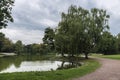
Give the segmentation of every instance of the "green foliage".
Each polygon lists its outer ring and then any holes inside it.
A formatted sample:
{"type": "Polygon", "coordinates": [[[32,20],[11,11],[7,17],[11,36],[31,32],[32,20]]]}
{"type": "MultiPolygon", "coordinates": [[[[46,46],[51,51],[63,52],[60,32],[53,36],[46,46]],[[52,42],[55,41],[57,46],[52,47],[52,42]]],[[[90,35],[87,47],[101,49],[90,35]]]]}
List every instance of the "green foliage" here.
{"type": "Polygon", "coordinates": [[[22,43],[22,41],[18,40],[14,45],[15,49],[15,53],[19,54],[22,53],[23,53],[23,47],[24,47],[22,43]]]}
{"type": "Polygon", "coordinates": [[[0,32],[0,53],[3,46],[3,42],[5,38],[5,35],[4,34],[0,32]]]}
{"type": "Polygon", "coordinates": [[[13,17],[12,19],[11,13],[12,7],[14,3],[14,0],[0,0],[0,29],[2,29],[2,28],[7,26],[7,24],[9,21],[13,22],[13,17]]]}
{"type": "Polygon", "coordinates": [[[117,43],[116,39],[117,41],[116,36],[115,38],[112,34],[111,36],[111,33],[106,31],[106,32],[103,33],[102,36],[101,40],[98,45],[98,53],[102,53],[106,55],[111,54],[112,54],[115,53],[113,54],[117,53],[117,43]]]}
{"type": "Polygon", "coordinates": [[[49,50],[45,44],[32,44],[28,45],[25,45],[24,48],[24,52],[23,50],[24,54],[33,55],[44,55],[48,53],[49,51],[49,50]]]}
{"type": "Polygon", "coordinates": [[[49,53],[50,51],[50,50],[47,45],[43,44],[33,44],[25,45],[21,42],[23,41],[18,40],[16,43],[12,43],[12,41],[11,41],[7,38],[4,37],[4,33],[3,35],[1,32],[0,36],[2,36],[3,36],[3,37],[4,38],[0,37],[1,38],[0,41],[0,52],[6,52],[11,53],[9,52],[14,52],[18,55],[45,55],[49,53]]]}
{"type": "Polygon", "coordinates": [[[3,42],[3,45],[1,49],[2,52],[13,52],[14,50],[14,46],[12,42],[13,41],[11,41],[7,38],[5,38],[3,42]]]}
{"type": "Polygon", "coordinates": [[[0,33],[0,52],[14,52],[14,49],[12,41],[11,42],[8,38],[7,39],[3,33],[0,33]]]}
{"type": "Polygon", "coordinates": [[[45,29],[44,38],[43,37],[43,42],[50,50],[54,50],[54,39],[55,33],[53,29],[49,27],[45,29]]]}
{"type": "Polygon", "coordinates": [[[105,31],[101,36],[101,39],[97,46],[97,48],[95,48],[97,53],[102,53],[106,55],[115,54],[119,54],[120,52],[120,34],[116,35],[118,36],[114,36],[109,32],[105,31]]]}
{"type": "Polygon", "coordinates": [[[44,72],[28,72],[14,73],[8,73],[0,74],[0,79],[3,80],[9,80],[7,79],[12,80],[69,80],[70,79],[71,80],[73,78],[80,77],[89,73],[92,72],[97,69],[100,65],[97,61],[91,60],[86,60],[84,65],[78,68],[69,69],[65,70],[50,71],[44,72]]]}
{"type": "Polygon", "coordinates": [[[120,32],[116,37],[116,43],[117,45],[116,44],[117,48],[117,52],[120,53],[120,32]]]}

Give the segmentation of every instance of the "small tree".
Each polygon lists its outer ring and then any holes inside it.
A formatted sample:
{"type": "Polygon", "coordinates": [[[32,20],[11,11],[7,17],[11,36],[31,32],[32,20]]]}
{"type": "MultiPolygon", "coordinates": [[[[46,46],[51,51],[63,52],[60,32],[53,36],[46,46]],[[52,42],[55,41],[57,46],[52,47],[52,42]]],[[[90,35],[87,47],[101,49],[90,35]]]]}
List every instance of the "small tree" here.
{"type": "Polygon", "coordinates": [[[47,44],[47,48],[48,46],[50,50],[54,50],[54,38],[55,34],[53,29],[49,27],[45,29],[45,31],[43,39],[43,42],[46,46],[47,44]]]}
{"type": "Polygon", "coordinates": [[[18,55],[22,53],[23,51],[24,45],[23,47],[22,41],[18,40],[15,44],[15,51],[18,55]]]}

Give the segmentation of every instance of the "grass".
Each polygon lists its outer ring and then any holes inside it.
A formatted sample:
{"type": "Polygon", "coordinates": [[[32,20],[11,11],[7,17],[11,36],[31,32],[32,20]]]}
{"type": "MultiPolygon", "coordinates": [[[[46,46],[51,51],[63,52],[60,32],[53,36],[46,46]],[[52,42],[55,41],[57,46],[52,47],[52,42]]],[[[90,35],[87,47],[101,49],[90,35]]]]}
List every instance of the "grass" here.
{"type": "Polygon", "coordinates": [[[92,54],[92,56],[104,58],[113,59],[120,60],[120,55],[116,54],[118,55],[106,55],[96,54],[92,54]]]}
{"type": "Polygon", "coordinates": [[[85,64],[82,66],[78,68],[75,68],[63,70],[52,71],[42,72],[25,72],[11,73],[4,73],[0,74],[0,80],[70,80],[74,78],[80,77],[94,71],[98,68],[100,67],[100,66],[99,62],[95,61],[96,60],[88,59],[90,60],[85,60],[85,64]]]}
{"type": "Polygon", "coordinates": [[[3,57],[5,55],[1,55],[0,53],[0,57],[3,57]]]}

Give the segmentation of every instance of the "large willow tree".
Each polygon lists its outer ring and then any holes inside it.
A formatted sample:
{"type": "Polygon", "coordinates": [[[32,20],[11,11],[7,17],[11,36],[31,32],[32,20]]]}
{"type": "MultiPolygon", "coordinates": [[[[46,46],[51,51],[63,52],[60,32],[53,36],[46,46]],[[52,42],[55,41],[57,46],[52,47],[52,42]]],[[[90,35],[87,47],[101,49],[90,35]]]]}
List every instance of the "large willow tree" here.
{"type": "Polygon", "coordinates": [[[88,58],[88,53],[90,53],[92,49],[92,48],[96,47],[97,43],[99,43],[101,36],[103,32],[109,29],[108,23],[109,15],[107,15],[105,10],[94,8],[90,10],[83,9],[82,7],[72,6],[74,5],[70,6],[67,13],[65,13],[63,12],[61,16],[61,21],[59,23],[58,27],[56,31],[55,42],[56,50],[64,56],[64,54],[68,54],[70,56],[78,55],[82,53],[84,53],[86,58],[88,58]]]}

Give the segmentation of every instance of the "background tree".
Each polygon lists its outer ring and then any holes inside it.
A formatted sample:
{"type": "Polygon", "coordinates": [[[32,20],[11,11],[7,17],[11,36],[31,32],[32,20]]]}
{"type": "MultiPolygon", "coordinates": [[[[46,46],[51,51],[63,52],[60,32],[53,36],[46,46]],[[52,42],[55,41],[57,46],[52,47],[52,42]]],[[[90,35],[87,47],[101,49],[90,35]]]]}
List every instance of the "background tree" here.
{"type": "Polygon", "coordinates": [[[22,41],[18,40],[15,44],[14,47],[15,45],[15,53],[19,54],[18,55],[24,52],[23,51],[24,45],[23,47],[22,41]]]}
{"type": "Polygon", "coordinates": [[[3,44],[5,37],[5,35],[4,34],[0,32],[0,53],[3,46],[3,44]]]}
{"type": "Polygon", "coordinates": [[[3,42],[3,45],[1,50],[2,52],[6,52],[11,53],[9,52],[14,52],[14,46],[12,42],[13,41],[11,41],[7,38],[5,38],[3,42]]]}
{"type": "Polygon", "coordinates": [[[2,29],[2,28],[7,26],[7,24],[9,21],[13,22],[13,17],[12,19],[11,13],[12,7],[14,3],[14,0],[0,0],[0,29],[2,29]]]}
{"type": "Polygon", "coordinates": [[[43,41],[44,44],[47,45],[48,48],[49,46],[50,50],[54,50],[54,38],[55,34],[53,29],[49,27],[45,29],[45,31],[43,41]]]}
{"type": "Polygon", "coordinates": [[[26,45],[25,44],[23,53],[26,55],[46,55],[49,51],[46,45],[44,44],[28,44],[30,45],[26,45]]]}
{"type": "Polygon", "coordinates": [[[0,52],[14,52],[14,47],[12,41],[11,42],[8,38],[7,39],[3,33],[0,33],[0,52]]]}
{"type": "Polygon", "coordinates": [[[118,35],[116,37],[116,43],[117,49],[117,53],[120,53],[120,33],[118,33],[118,35]]]}
{"type": "Polygon", "coordinates": [[[105,54],[106,55],[113,54],[117,53],[117,46],[116,41],[116,37],[111,34],[111,33],[106,31],[106,32],[103,33],[102,36],[100,43],[98,45],[98,52],[101,53],[105,54]]]}

